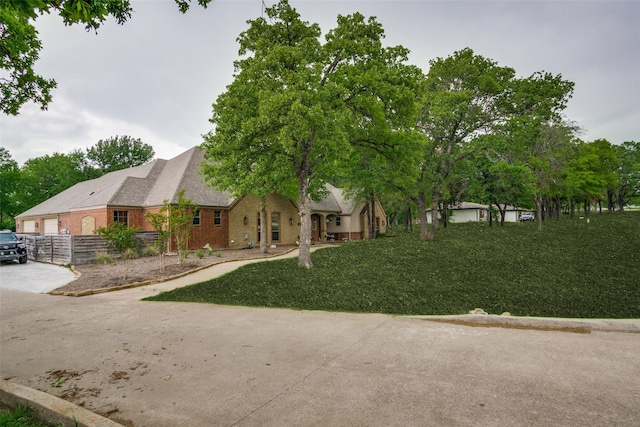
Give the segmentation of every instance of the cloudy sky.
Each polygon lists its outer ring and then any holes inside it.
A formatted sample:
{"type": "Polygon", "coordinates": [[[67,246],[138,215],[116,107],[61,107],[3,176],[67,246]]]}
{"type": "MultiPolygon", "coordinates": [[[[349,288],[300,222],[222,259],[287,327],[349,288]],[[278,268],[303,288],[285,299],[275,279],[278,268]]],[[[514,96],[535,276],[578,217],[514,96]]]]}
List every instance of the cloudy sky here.
{"type": "MultiPolygon", "coordinates": [[[[91,147],[99,140],[118,135],[129,135],[153,146],[158,158],[169,159],[200,143],[204,134],[210,130],[211,105],[232,81],[233,61],[238,58],[236,38],[247,26],[246,21],[261,16],[263,4],[262,0],[214,0],[205,11],[195,3],[186,15],[180,14],[174,0],[133,0],[134,15],[123,27],[110,21],[93,34],[78,26],[65,27],[57,15],[44,15],[35,22],[44,46],[36,71],[59,82],[47,112],[32,104],[25,105],[17,117],[0,116],[0,141],[20,165],[30,158],[91,147]]],[[[640,139],[640,0],[616,1],[469,0],[465,1],[389,0],[365,1],[289,0],[305,21],[318,23],[324,32],[334,27],[337,15],[357,12],[376,17],[385,30],[387,45],[402,45],[411,50],[410,62],[428,71],[429,61],[468,47],[478,54],[515,69],[518,76],[526,77],[537,71],[551,72],[575,83],[575,92],[565,112],[567,119],[577,122],[583,129],[582,139],[589,141],[603,137],[613,143],[640,139]]],[[[275,0],[263,0],[268,7],[275,0]]]]}

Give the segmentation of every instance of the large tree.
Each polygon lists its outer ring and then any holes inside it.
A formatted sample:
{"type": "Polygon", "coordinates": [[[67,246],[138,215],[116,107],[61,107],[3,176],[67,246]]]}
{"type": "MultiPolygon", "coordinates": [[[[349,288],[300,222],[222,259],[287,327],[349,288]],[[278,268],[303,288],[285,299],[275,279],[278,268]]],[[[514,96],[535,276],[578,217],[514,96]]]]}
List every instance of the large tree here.
{"type": "Polygon", "coordinates": [[[15,198],[19,199],[19,210],[23,212],[67,189],[79,182],[99,176],[99,172],[89,166],[83,152],[78,150],[68,154],[57,153],[30,159],[21,167],[21,181],[22,185],[21,193],[15,198]]]}
{"type": "Polygon", "coordinates": [[[620,145],[615,147],[618,158],[620,162],[617,172],[617,180],[618,184],[616,190],[618,210],[623,211],[626,205],[632,203],[633,199],[640,196],[640,142],[628,141],[620,145]]]}
{"type": "Polygon", "coordinates": [[[469,48],[456,52],[448,58],[431,60],[424,87],[423,108],[416,125],[423,135],[419,150],[420,154],[414,166],[417,171],[416,185],[407,190],[418,207],[422,225],[420,236],[424,239],[435,237],[438,226],[438,208],[447,186],[447,181],[458,162],[468,157],[481,146],[482,136],[492,132],[506,120],[508,112],[506,108],[510,86],[516,72],[512,68],[499,66],[496,62],[475,54],[469,48]],[[431,229],[427,225],[427,210],[431,208],[431,229]]]}
{"type": "MultiPolygon", "coordinates": [[[[110,15],[119,24],[123,24],[131,17],[132,9],[129,0],[3,0],[0,4],[0,68],[2,72],[0,79],[0,112],[9,115],[17,115],[21,107],[27,102],[32,101],[46,109],[52,98],[51,92],[56,86],[56,82],[37,74],[34,69],[42,46],[33,23],[43,13],[56,13],[61,16],[65,25],[79,24],[84,25],[87,31],[96,31],[110,15]]],[[[175,0],[181,12],[185,13],[189,8],[191,0],[175,0]]],[[[198,0],[198,4],[205,7],[213,0],[198,0]]]]}
{"type": "Polygon", "coordinates": [[[104,173],[141,165],[153,159],[155,153],[152,146],[144,143],[139,139],[136,139],[129,136],[116,136],[104,140],[100,140],[93,146],[87,149],[86,157],[98,168],[104,173]]]}
{"type": "Polygon", "coordinates": [[[574,154],[568,163],[565,181],[571,197],[576,197],[584,202],[585,213],[588,213],[591,203],[595,201],[601,201],[606,191],[614,188],[617,184],[616,170],[618,169],[619,161],[616,157],[616,150],[607,140],[599,139],[589,143],[581,142],[576,145],[574,154]]]}
{"type": "Polygon", "coordinates": [[[15,198],[20,191],[20,170],[17,163],[12,157],[9,151],[5,147],[0,147],[0,228],[7,229],[15,227],[15,221],[14,216],[20,213],[15,198]]]}
{"type": "Polygon", "coordinates": [[[229,145],[242,147],[250,156],[238,171],[237,180],[246,183],[246,177],[255,173],[272,173],[274,165],[283,184],[294,179],[297,185],[297,200],[301,224],[299,264],[307,268],[312,266],[310,255],[311,233],[311,200],[321,194],[328,179],[337,174],[337,162],[343,156],[347,156],[353,144],[376,146],[387,142],[377,138],[384,130],[402,123],[402,118],[412,107],[413,95],[410,83],[417,73],[414,67],[404,66],[408,51],[401,47],[382,47],[384,33],[380,24],[373,18],[367,20],[360,14],[338,17],[337,27],[327,33],[325,44],[321,43],[319,25],[302,21],[296,10],[285,0],[265,10],[267,17],[249,21],[250,27],[238,37],[241,58],[235,62],[235,80],[216,101],[211,121],[216,126],[214,134],[205,139],[206,157],[209,164],[224,163],[227,159],[212,145],[229,145]]]}

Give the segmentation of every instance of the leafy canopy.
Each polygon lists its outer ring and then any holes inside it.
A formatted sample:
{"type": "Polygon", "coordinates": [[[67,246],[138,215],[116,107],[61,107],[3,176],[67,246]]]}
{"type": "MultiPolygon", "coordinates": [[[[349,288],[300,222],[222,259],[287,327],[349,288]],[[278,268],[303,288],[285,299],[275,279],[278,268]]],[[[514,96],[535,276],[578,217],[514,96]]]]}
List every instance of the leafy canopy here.
{"type": "Polygon", "coordinates": [[[147,144],[143,143],[140,139],[136,139],[129,136],[116,136],[104,140],[100,140],[93,146],[87,149],[87,158],[104,173],[141,165],[151,160],[155,154],[153,147],[147,144]]]}
{"type": "Polygon", "coordinates": [[[271,191],[289,194],[297,186],[297,198],[301,219],[301,247],[299,263],[310,268],[309,250],[311,233],[310,200],[322,195],[326,181],[337,174],[339,159],[348,157],[352,146],[359,143],[375,146],[387,142],[379,136],[390,136],[392,128],[408,124],[406,116],[413,108],[412,77],[418,73],[415,68],[404,65],[408,51],[401,47],[384,48],[381,41],[384,35],[381,25],[373,18],[366,19],[359,13],[349,16],[338,16],[337,27],[327,33],[324,44],[320,41],[321,32],[319,26],[302,20],[296,10],[285,0],[265,10],[269,19],[261,18],[248,22],[251,26],[238,37],[240,58],[235,63],[235,79],[217,99],[211,120],[216,130],[205,136],[206,162],[204,170],[209,180],[236,193],[261,195],[271,191]]]}

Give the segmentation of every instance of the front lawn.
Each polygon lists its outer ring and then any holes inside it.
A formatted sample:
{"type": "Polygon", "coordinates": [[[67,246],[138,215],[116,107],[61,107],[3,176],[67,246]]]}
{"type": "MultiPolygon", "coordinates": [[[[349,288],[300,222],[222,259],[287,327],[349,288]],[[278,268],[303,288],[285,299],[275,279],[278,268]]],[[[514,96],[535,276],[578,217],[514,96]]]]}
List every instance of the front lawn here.
{"type": "Polygon", "coordinates": [[[297,259],[263,262],[248,265],[216,279],[146,298],[153,301],[177,301],[314,310],[430,315],[464,314],[479,307],[492,314],[507,312],[519,316],[603,318],[640,318],[640,212],[592,214],[588,220],[583,218],[545,221],[542,232],[536,231],[536,223],[508,224],[503,227],[489,227],[487,223],[452,224],[446,229],[442,228],[434,241],[421,241],[416,234],[405,234],[368,241],[353,242],[315,251],[312,255],[313,269],[307,270],[297,266],[297,259]]]}

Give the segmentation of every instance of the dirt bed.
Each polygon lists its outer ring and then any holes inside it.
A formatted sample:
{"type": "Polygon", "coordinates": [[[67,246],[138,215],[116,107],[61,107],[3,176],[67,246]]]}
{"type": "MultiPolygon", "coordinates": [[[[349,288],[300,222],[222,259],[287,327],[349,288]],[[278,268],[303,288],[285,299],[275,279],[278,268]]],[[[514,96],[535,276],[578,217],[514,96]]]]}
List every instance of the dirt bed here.
{"type": "Polygon", "coordinates": [[[52,293],[75,293],[90,290],[100,290],[144,282],[158,282],[174,276],[197,270],[220,263],[237,260],[265,258],[280,255],[295,248],[291,246],[280,246],[276,248],[270,248],[268,254],[263,254],[259,248],[230,250],[217,250],[209,255],[205,254],[201,259],[191,252],[181,265],[178,255],[165,255],[163,269],[158,256],[133,259],[104,264],[84,264],[73,266],[79,277],[68,284],[56,289],[52,293]]]}

